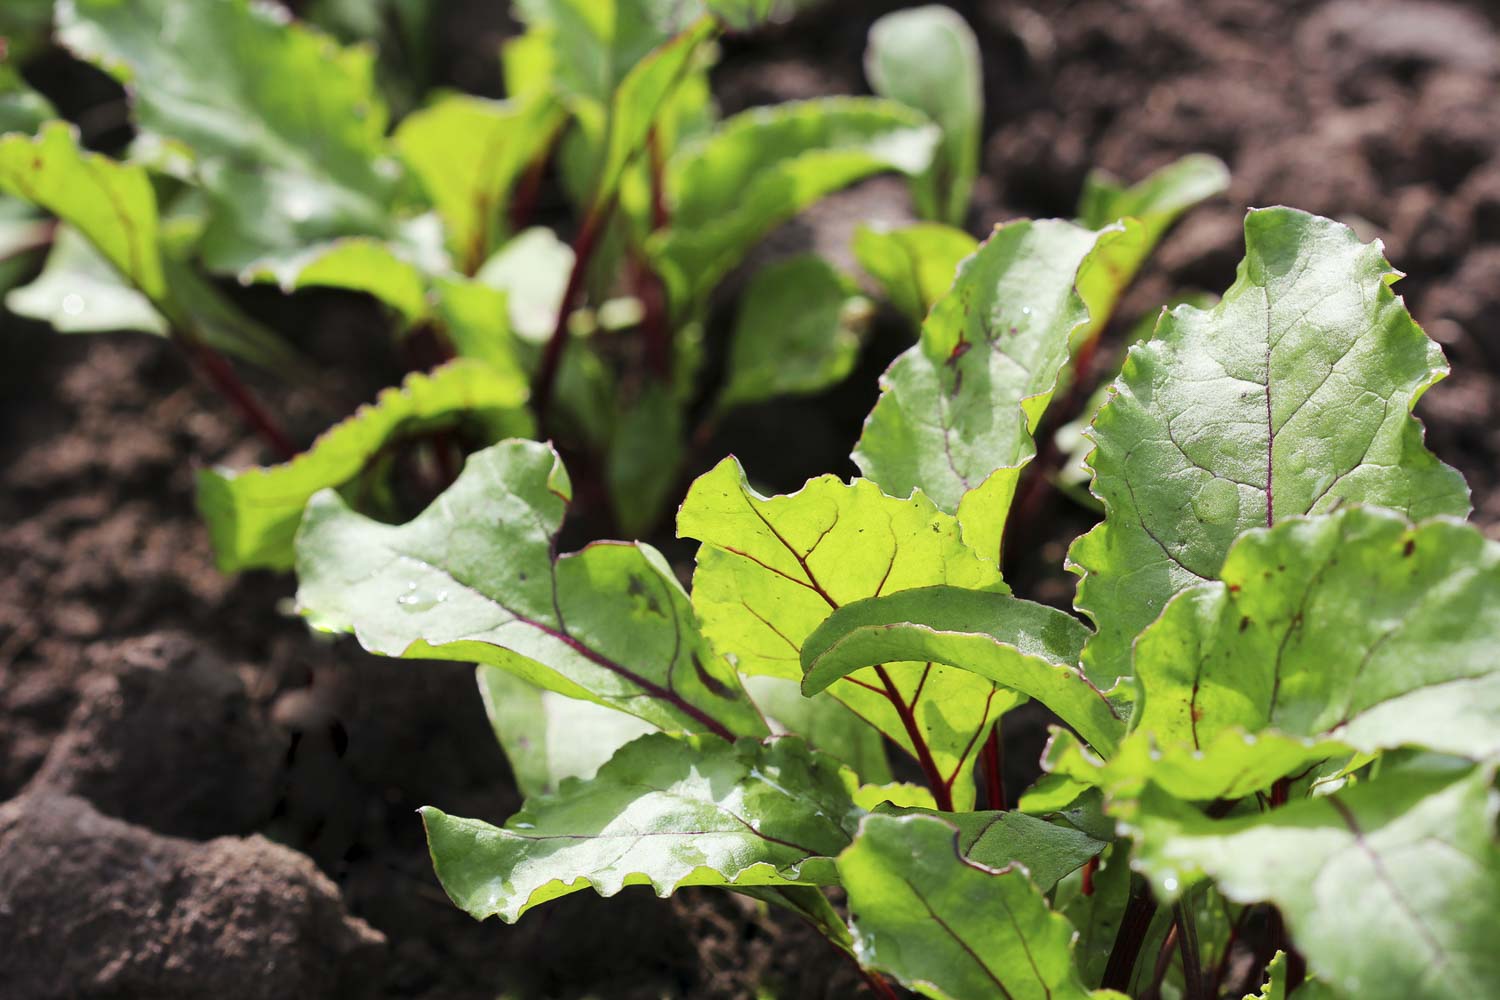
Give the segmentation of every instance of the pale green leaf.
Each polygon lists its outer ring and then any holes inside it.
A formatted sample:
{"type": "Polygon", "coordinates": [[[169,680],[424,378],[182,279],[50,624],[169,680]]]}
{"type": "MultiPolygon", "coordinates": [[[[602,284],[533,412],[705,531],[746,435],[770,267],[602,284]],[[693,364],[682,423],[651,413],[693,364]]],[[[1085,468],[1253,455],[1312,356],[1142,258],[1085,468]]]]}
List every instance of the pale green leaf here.
{"type": "Polygon", "coordinates": [[[866,75],[874,92],[919,110],[940,126],[944,138],[930,168],[912,186],[920,216],[961,226],[967,214],[974,179],[978,172],[983,113],[983,76],[978,39],[963,17],[947,6],[931,5],[897,11],[879,18],[870,29],[864,60],[866,75]]]}
{"type": "MultiPolygon", "coordinates": [[[[730,457],[693,483],[678,515],[679,535],[701,540],[692,596],[706,635],[746,673],[802,679],[801,649],[810,634],[839,607],[870,597],[939,584],[1000,593],[1007,591],[996,567],[972,552],[962,541],[956,520],[919,493],[904,501],[887,496],[866,480],[846,484],[831,475],[812,480],[795,494],[765,498],[751,489],[738,463],[730,457]]],[[[967,780],[991,721],[1023,699],[970,672],[925,662],[888,662],[882,668],[861,669],[829,686],[832,695],[911,754],[920,755],[895,702],[907,709],[942,779],[962,805],[972,801],[973,789],[967,780]]]]}
{"type": "Polygon", "coordinates": [[[266,255],[287,253],[343,235],[393,236],[389,210],[397,179],[384,149],[387,113],[375,90],[371,49],[339,46],[326,36],[290,20],[280,9],[246,0],[60,0],[57,13],[58,39],[76,54],[110,71],[130,88],[137,123],[143,131],[180,142],[192,151],[200,182],[212,195],[216,209],[202,247],[209,266],[238,272],[266,255]]]}
{"type": "Polygon", "coordinates": [[[58,225],[43,271],[30,285],[12,290],[5,297],[6,307],[16,314],[48,323],[60,333],[136,330],[165,336],[168,332],[167,322],[144,295],[126,282],[118,270],[96,250],[91,243],[70,226],[58,225]]]}
{"type": "Polygon", "coordinates": [[[856,229],[852,251],[860,266],[878,282],[890,302],[919,326],[932,306],[952,287],[960,262],[978,249],[980,243],[967,233],[940,223],[920,223],[892,229],[882,229],[863,224],[856,229]]]}
{"type": "Polygon", "coordinates": [[[1080,622],[1061,611],[1006,595],[943,586],[904,591],[843,605],[803,642],[800,659],[806,672],[803,691],[813,695],[855,670],[890,661],[927,661],[969,670],[994,683],[1039,700],[1104,754],[1113,752],[1126,727],[1118,709],[1085,679],[1076,665],[1089,632],[1080,622]]]}
{"type": "MultiPolygon", "coordinates": [[[[10,63],[0,62],[0,133],[11,132],[35,133],[47,120],[58,117],[54,108],[46,98],[30,87],[10,63]]],[[[10,33],[5,30],[5,15],[0,14],[0,37],[7,37],[7,43],[11,42],[10,33]]]]}
{"type": "Polygon", "coordinates": [[[450,816],[430,807],[422,811],[437,875],[454,902],[477,919],[497,915],[511,923],[533,906],[587,887],[607,897],[630,885],[649,885],[661,897],[687,885],[785,886],[830,884],[835,874],[829,859],[849,844],[859,813],[852,803],[853,779],[833,759],[809,750],[799,739],[784,737],[761,743],[746,739],[732,744],[711,736],[679,737],[653,733],[624,747],[588,781],[565,781],[556,795],[534,798],[502,827],[450,816]]]}
{"type": "MultiPolygon", "coordinates": [[[[999,228],[960,267],[950,290],[933,307],[922,327],[920,342],[897,358],[881,379],[881,396],[869,416],[853,455],[862,472],[889,494],[903,497],[920,488],[944,511],[958,512],[970,544],[990,558],[997,558],[1005,520],[1021,467],[1035,455],[1032,431],[1049,401],[1068,354],[1069,335],[1088,318],[1074,285],[1080,266],[1101,241],[1101,235],[1059,220],[1020,221],[999,228]],[[962,510],[960,504],[967,494],[982,487],[962,510]]],[[[1104,241],[1124,237],[1118,229],[1102,235],[1104,241]]]]}
{"type": "Polygon", "coordinates": [[[156,199],[145,170],[82,150],[72,127],[61,122],[47,125],[35,139],[17,134],[0,137],[0,191],[21,198],[59,217],[83,235],[123,276],[152,301],[161,300],[166,288],[158,242],[159,223],[156,199]]]}
{"type": "Polygon", "coordinates": [[[1107,244],[1079,277],[1079,290],[1090,312],[1090,321],[1073,338],[1079,343],[1097,338],[1107,324],[1119,298],[1167,230],[1188,208],[1226,191],[1230,180],[1227,167],[1216,157],[1194,153],[1161,168],[1128,189],[1098,171],[1088,176],[1079,206],[1079,224],[1096,230],[1128,218],[1139,225],[1128,226],[1125,236],[1107,244]]]}
{"type": "Polygon", "coordinates": [[[524,379],[525,375],[509,315],[510,295],[474,280],[451,275],[433,278],[431,288],[434,316],[459,356],[477,359],[501,373],[524,379]]]}
{"type": "Polygon", "coordinates": [[[517,336],[534,343],[544,343],[555,329],[558,313],[575,257],[573,250],[548,228],[535,227],[518,234],[510,240],[484,264],[476,275],[476,280],[507,294],[510,319],[517,336]]]}
{"type": "Polygon", "coordinates": [[[689,312],[762,236],[824,196],[880,171],[917,174],[930,163],[938,132],[923,116],[893,101],[841,97],[784,103],[773,108],[755,108],[726,120],[713,134],[680,153],[670,163],[666,181],[674,223],[649,245],[655,268],[667,280],[675,305],[689,312]]]}
{"type": "Polygon", "coordinates": [[[222,468],[201,470],[198,479],[198,506],[208,524],[220,569],[228,573],[250,568],[288,569],[294,562],[293,539],[307,501],[321,489],[343,486],[361,473],[391,439],[416,430],[453,423],[467,415],[512,433],[524,431],[531,422],[523,409],[528,387],[518,376],[507,377],[478,362],[458,360],[429,374],[413,373],[398,387],[384,389],[375,401],[321,435],[308,450],[285,464],[236,471],[222,468]]]}
{"type": "Polygon", "coordinates": [[[868,301],[858,295],[852,283],[822,258],[804,254],[768,266],[757,273],[746,288],[729,349],[728,372],[717,405],[721,410],[782,396],[815,393],[841,381],[852,370],[870,310],[868,301]]]}
{"type": "Polygon", "coordinates": [[[588,700],[572,698],[537,686],[519,676],[494,666],[478,665],[475,675],[487,716],[509,763],[518,788],[525,797],[556,793],[563,778],[592,778],[617,750],[655,728],[642,720],[588,700]]]}
{"type": "Polygon", "coordinates": [[[864,967],[892,975],[924,996],[952,1000],[999,997],[1029,1000],[1084,998],[1090,994],[1073,967],[1071,927],[1063,916],[1053,913],[1022,867],[995,869],[967,860],[960,853],[957,829],[940,818],[918,815],[899,817],[876,814],[865,818],[855,842],[838,857],[838,870],[849,899],[857,956],[864,967]]]}
{"type": "Polygon", "coordinates": [[[1412,997],[1482,997],[1500,992],[1500,954],[1493,942],[1493,914],[1500,910],[1500,853],[1495,826],[1500,797],[1494,786],[1493,764],[1454,774],[1452,769],[1393,769],[1371,782],[1357,784],[1329,796],[1298,801],[1266,813],[1215,821],[1151,789],[1122,825],[1137,841],[1135,865],[1150,877],[1159,899],[1172,900],[1201,878],[1211,878],[1225,897],[1240,903],[1271,902],[1284,914],[1293,942],[1307,960],[1309,969],[1341,995],[1362,1000],[1405,1000],[1412,997]]]}
{"type": "Polygon", "coordinates": [[[552,690],[616,708],[665,729],[756,736],[766,733],[764,722],[743,693],[735,673],[701,637],[690,601],[659,551],[639,543],[597,542],[576,553],[554,558],[555,541],[572,491],[565,468],[548,444],[512,440],[471,455],[457,481],[425,511],[405,525],[384,525],[355,513],[330,489],[319,493],[309,503],[297,538],[298,604],[318,629],[354,633],[367,649],[378,654],[498,665],[552,690]]]}
{"type": "Polygon", "coordinates": [[[420,179],[446,227],[448,248],[466,272],[472,272],[495,250],[507,228],[506,214],[512,189],[531,163],[545,153],[562,123],[562,109],[546,98],[506,102],[450,93],[403,119],[392,140],[410,169],[420,179]]]}
{"type": "Polygon", "coordinates": [[[1347,226],[1289,209],[1253,210],[1246,219],[1247,254],[1235,284],[1211,312],[1182,306],[1163,317],[1154,340],[1131,349],[1114,394],[1092,423],[1094,491],[1106,504],[1106,521],[1072,545],[1070,564],[1082,575],[1076,604],[1093,618],[1100,632],[1085,651],[1085,667],[1096,684],[1130,673],[1129,644],[1179,590],[1216,576],[1231,542],[1243,530],[1357,501],[1394,508],[1415,517],[1467,512],[1467,491],[1460,476],[1427,451],[1410,407],[1446,371],[1441,352],[1421,331],[1388,287],[1397,277],[1375,244],[1362,244],[1347,226]]]}

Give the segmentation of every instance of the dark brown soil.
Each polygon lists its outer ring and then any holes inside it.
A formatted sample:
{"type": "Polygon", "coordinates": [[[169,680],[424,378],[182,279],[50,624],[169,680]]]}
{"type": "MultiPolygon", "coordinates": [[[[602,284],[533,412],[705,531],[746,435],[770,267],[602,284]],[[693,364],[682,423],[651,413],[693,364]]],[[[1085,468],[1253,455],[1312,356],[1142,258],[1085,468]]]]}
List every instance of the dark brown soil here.
{"type": "MultiPolygon", "coordinates": [[[[291,581],[262,573],[229,580],[216,572],[191,499],[193,469],[207,462],[246,463],[265,458],[163,342],[139,336],[63,338],[0,313],[0,802],[0,975],[0,996],[33,996],[750,997],[761,986],[787,998],[849,997],[859,988],[848,966],[802,928],[726,895],[687,892],[667,903],[634,889],[611,901],[580,893],[537,911],[516,927],[474,923],[450,905],[432,878],[414,808],[423,804],[500,821],[518,802],[465,667],[383,661],[313,637],[283,609],[291,581]]],[[[980,32],[986,56],[989,136],[973,228],[1016,215],[1068,215],[1090,165],[1134,178],[1185,152],[1208,150],[1228,160],[1235,178],[1231,195],[1196,211],[1167,241],[1127,302],[1126,312],[1149,312],[1176,287],[1224,288],[1233,277],[1244,207],[1281,202],[1349,220],[1384,238],[1412,310],[1447,351],[1456,373],[1422,402],[1431,447],[1470,478],[1478,523],[1500,536],[1500,40],[1494,8],[1481,2],[1331,3],[1258,0],[955,2],[980,32]]],[[[769,37],[732,40],[715,81],[726,111],[769,100],[862,90],[859,59],[869,22],[897,4],[846,1],[807,15],[769,37]]],[[[853,473],[846,456],[875,392],[875,376],[903,342],[887,331],[848,384],[824,397],[744,414],[723,428],[706,459],[734,449],[763,482],[786,488],[822,471],[853,473]]],[[[387,356],[354,373],[335,359],[359,356],[379,317],[357,303],[335,297],[302,299],[287,316],[312,325],[338,391],[360,398],[395,370],[387,356]]],[[[1059,500],[1013,547],[1028,554],[1011,572],[1020,593],[1066,603],[1072,580],[1060,571],[1064,546],[1091,518],[1059,500]]],[[[901,216],[900,187],[884,180],[832,201],[777,237],[836,251],[856,219],[901,216]]],[[[445,33],[453,75],[478,90],[502,19],[464,2],[445,33]]],[[[335,416],[310,397],[270,395],[304,438],[335,416]]],[[[1021,741],[1007,755],[1024,771],[1035,748],[1021,741]]]]}

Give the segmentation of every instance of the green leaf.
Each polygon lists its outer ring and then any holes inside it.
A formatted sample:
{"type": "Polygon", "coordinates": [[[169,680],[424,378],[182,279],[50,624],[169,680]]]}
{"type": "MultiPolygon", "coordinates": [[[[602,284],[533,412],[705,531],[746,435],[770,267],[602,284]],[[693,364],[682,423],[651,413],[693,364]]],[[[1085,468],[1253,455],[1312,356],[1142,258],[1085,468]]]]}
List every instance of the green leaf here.
{"type": "Polygon", "coordinates": [[[938,131],[921,115],[895,102],[856,98],[824,98],[749,110],[727,120],[711,135],[672,159],[666,177],[673,223],[648,245],[655,269],[667,280],[675,305],[688,313],[762,236],[827,194],[881,171],[917,174],[930,163],[938,131]]]}
{"type": "Polygon", "coordinates": [[[704,5],[708,11],[732,29],[738,31],[748,31],[770,18],[777,8],[778,0],[704,0],[704,5]]]}
{"type": "MultiPolygon", "coordinates": [[[[35,133],[46,121],[59,117],[48,100],[29,86],[12,65],[0,61],[0,133],[11,132],[35,133]]],[[[5,28],[5,15],[0,14],[0,37],[6,37],[8,43],[10,34],[5,28]]]]}
{"type": "Polygon", "coordinates": [[[298,603],[317,629],[353,632],[367,649],[378,654],[490,664],[506,668],[550,690],[613,707],[668,730],[762,736],[765,723],[744,695],[736,675],[700,635],[690,602],[660,552],[640,543],[602,542],[554,559],[555,540],[572,492],[565,468],[548,444],[512,440],[471,455],[460,478],[423,513],[405,525],[385,525],[356,514],[331,490],[320,492],[309,502],[297,539],[298,603]]]}
{"type": "Polygon", "coordinates": [[[1369,783],[1358,783],[1330,796],[1299,801],[1263,814],[1215,821],[1153,789],[1121,824],[1137,841],[1135,865],[1150,878],[1159,899],[1172,900],[1203,877],[1211,878],[1226,897],[1239,903],[1272,902],[1280,909],[1310,970],[1343,995],[1368,1000],[1403,1000],[1416,996],[1481,997],[1500,992],[1500,954],[1493,946],[1493,916],[1500,911],[1500,848],[1496,841],[1495,818],[1500,806],[1492,764],[1455,774],[1451,769],[1391,769],[1369,783]]]}
{"type": "MultiPolygon", "coordinates": [[[[1137,795],[1148,779],[1184,799],[1239,798],[1314,762],[1412,745],[1481,761],[1500,754],[1500,738],[1493,721],[1500,713],[1500,668],[1493,656],[1493,637],[1500,632],[1500,547],[1471,526],[1440,520],[1413,527],[1393,513],[1355,507],[1324,516],[1294,520],[1244,534],[1225,559],[1220,582],[1203,584],[1180,593],[1134,643],[1134,672],[1142,695],[1128,744],[1099,777],[1115,795],[1137,795]]],[[[1063,761],[1064,745],[1054,747],[1055,765],[1077,775],[1089,773],[1063,761]]]]}
{"type": "Polygon", "coordinates": [[[1087,178],[1079,206],[1079,224],[1097,230],[1129,217],[1139,225],[1128,226],[1126,235],[1102,248],[1098,259],[1080,275],[1079,289],[1090,312],[1090,322],[1074,336],[1075,344],[1096,339],[1107,324],[1119,298],[1167,230],[1188,208],[1228,190],[1229,170],[1218,158],[1195,153],[1159,169],[1132,187],[1124,188],[1107,175],[1095,171],[1087,178]]]}
{"type": "Polygon", "coordinates": [[[890,974],[926,997],[959,999],[1001,997],[1065,1000],[1090,995],[1075,971],[1071,951],[1072,929],[1066,919],[1048,909],[1045,899],[1020,866],[995,870],[962,857],[955,828],[940,818],[918,815],[899,817],[875,814],[864,819],[855,842],[838,857],[838,871],[849,898],[857,955],[863,967],[890,974]]]}
{"type": "MultiPolygon", "coordinates": [[[[1031,434],[1052,395],[1060,368],[1067,362],[1069,334],[1088,319],[1083,302],[1073,288],[1080,267],[1102,236],[1062,221],[1022,221],[998,228],[960,267],[949,292],[934,305],[922,327],[920,342],[897,358],[881,379],[882,393],[868,418],[852,457],[863,473],[891,495],[904,496],[920,488],[944,511],[958,513],[970,544],[989,557],[997,557],[1006,516],[1021,467],[1036,453],[1031,434]]],[[[1102,238],[1120,239],[1122,230],[1102,238]]]]}
{"type": "Polygon", "coordinates": [[[307,503],[320,489],[344,486],[362,472],[390,440],[416,429],[454,422],[469,413],[502,429],[522,432],[531,424],[523,409],[528,387],[520,377],[506,377],[474,361],[458,360],[428,374],[412,373],[399,388],[384,389],[375,401],[324,433],[309,449],[286,464],[235,471],[222,468],[199,471],[197,504],[208,524],[220,570],[228,573],[251,568],[289,569],[294,563],[293,539],[307,503]]]}
{"type": "Polygon", "coordinates": [[[938,816],[958,829],[958,851],[971,862],[993,869],[1018,864],[1025,868],[1030,879],[1041,892],[1050,892],[1061,879],[1101,853],[1109,844],[1072,827],[1053,823],[1015,811],[986,811],[948,814],[925,808],[904,809],[887,806],[879,811],[883,814],[897,816],[925,815],[938,816]]]}
{"type": "Polygon", "coordinates": [[[9,60],[21,62],[37,49],[46,44],[52,17],[53,0],[8,0],[0,9],[0,37],[6,37],[9,60]]]}
{"type": "Polygon", "coordinates": [[[869,305],[848,279],[820,257],[803,254],[772,264],[758,271],[747,287],[729,348],[728,375],[717,404],[720,410],[783,396],[815,393],[841,381],[852,370],[869,313],[869,305]]]}
{"type": "Polygon", "coordinates": [[[125,281],[118,270],[96,251],[90,242],[69,226],[58,225],[43,271],[30,285],[12,290],[5,298],[6,307],[18,315],[49,323],[59,332],[66,333],[136,330],[164,336],[169,332],[166,321],[145,296],[125,281]]]}
{"type": "Polygon", "coordinates": [[[919,326],[933,305],[952,287],[959,263],[979,249],[979,242],[966,232],[938,223],[921,223],[892,229],[883,229],[861,224],[854,233],[853,252],[860,266],[878,282],[891,303],[919,326]]]}
{"type": "Polygon", "coordinates": [[[408,323],[418,322],[427,315],[427,278],[422,268],[410,260],[395,245],[370,237],[345,237],[290,255],[264,259],[248,268],[245,278],[273,281],[287,294],[309,287],[335,288],[369,294],[400,312],[408,323]]]}
{"type": "Polygon", "coordinates": [[[592,702],[548,691],[498,667],[483,665],[476,667],[476,678],[487,716],[509,762],[519,790],[527,797],[555,794],[564,778],[590,779],[620,748],[655,729],[642,720],[592,702]]]}
{"type": "Polygon", "coordinates": [[[875,93],[899,101],[927,115],[941,127],[943,139],[931,168],[913,183],[913,191],[920,216],[961,226],[967,214],[974,179],[978,172],[983,113],[983,75],[978,41],[965,19],[948,6],[932,5],[893,12],[878,19],[871,27],[865,57],[865,73],[875,93]]]}
{"type": "Polygon", "coordinates": [[[853,780],[836,762],[793,738],[731,743],[711,737],[675,737],[653,733],[622,748],[590,781],[566,780],[556,795],[533,799],[502,827],[450,816],[430,807],[422,809],[435,869],[451,899],[478,920],[494,915],[511,924],[533,906],[587,887],[609,897],[628,885],[649,885],[662,897],[685,885],[785,886],[830,884],[835,873],[828,859],[849,844],[858,813],[852,802],[853,780]]]}
{"type": "Polygon", "coordinates": [[[389,208],[397,183],[384,147],[387,115],[373,83],[373,51],[364,47],[344,48],[266,5],[240,0],[205,0],[185,5],[172,0],[61,0],[57,13],[58,39],[74,53],[105,68],[129,87],[139,129],[183,144],[193,152],[198,178],[214,199],[215,209],[202,252],[211,267],[239,272],[266,255],[294,252],[331,238],[354,235],[392,236],[389,208]]]}
{"type": "Polygon", "coordinates": [[[667,387],[656,381],[643,386],[632,403],[619,409],[613,423],[605,470],[612,506],[621,530],[629,535],[647,535],[662,517],[666,505],[680,486],[684,447],[683,409],[667,387]]]}
{"type": "Polygon", "coordinates": [[[83,235],[131,283],[154,302],[161,299],[166,289],[158,241],[158,216],[155,196],[145,170],[81,150],[73,127],[60,122],[47,125],[36,138],[16,134],[0,137],[0,191],[27,201],[59,217],[83,235]]]}
{"type": "MultiPolygon", "coordinates": [[[[796,681],[764,675],[752,675],[743,677],[745,689],[764,715],[774,734],[794,734],[807,741],[813,748],[835,757],[851,768],[865,784],[861,790],[889,784],[892,780],[883,742],[879,733],[828,694],[805,697],[796,681]]],[[[920,793],[931,799],[930,793],[921,788],[920,793]]]]}
{"type": "Polygon", "coordinates": [[[445,225],[449,250],[467,273],[475,270],[494,251],[507,227],[506,214],[512,189],[529,166],[548,149],[562,122],[562,109],[546,98],[517,102],[496,101],[452,93],[403,119],[392,140],[407,164],[422,183],[445,225]]]}
{"type": "Polygon", "coordinates": [[[1112,753],[1124,733],[1124,722],[1117,708],[1085,679],[1076,664],[1089,632],[1077,619],[1055,609],[1005,595],[937,585],[849,603],[833,613],[802,644],[801,661],[806,673],[802,690],[813,695],[857,669],[891,661],[927,661],[969,670],[992,682],[1039,700],[1103,753],[1112,753]]]}
{"type": "Polygon", "coordinates": [[[1240,532],[1300,514],[1323,512],[1354,500],[1393,508],[1414,517],[1466,513],[1469,504],[1462,478],[1427,451],[1410,407],[1446,370],[1439,347],[1426,338],[1388,287],[1397,278],[1376,244],[1362,245],[1347,226],[1286,208],[1253,210],[1245,219],[1247,254],[1234,285],[1211,312],[1182,306],[1164,316],[1153,341],[1132,348],[1112,397],[1093,421],[1095,492],[1106,505],[1106,521],[1072,545],[1070,565],[1083,575],[1075,604],[1095,621],[1100,632],[1085,651],[1085,667],[1097,685],[1129,672],[1129,643],[1176,592],[1217,575],[1228,547],[1240,532]]]}
{"type": "MultiPolygon", "coordinates": [[[[866,480],[846,484],[831,475],[812,480],[795,494],[766,498],[751,489],[737,461],[730,457],[693,483],[678,515],[678,535],[700,540],[692,597],[706,636],[745,673],[802,679],[801,653],[804,642],[839,607],[870,597],[943,583],[974,590],[1007,592],[995,565],[975,555],[961,540],[957,522],[919,493],[904,501],[887,496],[866,480]]],[[[964,778],[974,767],[978,744],[991,722],[1023,699],[970,672],[923,662],[889,662],[880,667],[857,671],[829,686],[834,697],[920,760],[920,752],[895,701],[907,710],[942,779],[966,805],[974,790],[964,778]]]]}

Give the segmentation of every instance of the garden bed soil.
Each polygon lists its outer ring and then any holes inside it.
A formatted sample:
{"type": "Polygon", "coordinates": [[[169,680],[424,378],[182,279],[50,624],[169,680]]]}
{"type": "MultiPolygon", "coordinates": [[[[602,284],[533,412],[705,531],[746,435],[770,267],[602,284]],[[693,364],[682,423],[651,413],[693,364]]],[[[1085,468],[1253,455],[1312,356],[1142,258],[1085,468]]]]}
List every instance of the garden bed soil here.
{"type": "MultiPolygon", "coordinates": [[[[311,635],[286,609],[293,582],[272,574],[219,575],[191,500],[194,469],[211,462],[244,464],[266,458],[164,342],[141,336],[64,337],[0,316],[0,469],[0,903],[0,994],[24,996],[752,997],[761,986],[785,998],[846,997],[861,989],[851,967],[803,927],[726,894],[690,890],[664,903],[637,889],[610,901],[580,893],[537,910],[516,927],[470,921],[448,902],[432,876],[415,807],[426,804],[499,822],[519,803],[465,667],[381,660],[311,635]]],[[[1186,152],[1212,151],[1232,166],[1231,193],[1195,211],[1167,240],[1127,300],[1123,316],[1151,311],[1175,288],[1223,289],[1233,279],[1244,207],[1281,202],[1344,219],[1385,241],[1411,310],[1446,350],[1456,372],[1421,402],[1430,447],[1470,479],[1478,524],[1500,538],[1500,29],[1482,2],[1322,3],[1256,0],[1081,0],[959,3],[984,44],[988,103],[984,171],[970,228],[1021,215],[1068,215],[1090,165],[1134,179],[1186,152]]],[[[823,397],[749,411],[724,425],[704,459],[735,450],[763,485],[786,489],[825,471],[853,474],[846,454],[875,395],[875,376],[904,341],[886,322],[851,381],[823,397]]],[[[859,58],[870,21],[895,3],[831,3],[766,36],[730,40],[714,82],[726,111],[775,100],[863,90],[859,58]]],[[[327,294],[299,300],[295,314],[347,395],[360,399],[396,370],[386,356],[351,374],[332,362],[383,338],[380,316],[358,300],[327,294]]],[[[1018,593],[1066,605],[1073,582],[1060,568],[1067,541],[1092,521],[1088,512],[1053,496],[1010,545],[1009,574],[1018,593]]],[[[901,187],[885,179],[833,199],[777,235],[775,246],[811,245],[846,257],[851,227],[863,217],[902,218],[901,187]]],[[[506,24],[482,4],[455,4],[444,33],[453,83],[493,89],[485,59],[506,24]]],[[[316,399],[262,389],[305,440],[333,417],[316,399]]],[[[1014,782],[1034,768],[1040,724],[1007,728],[1014,782]]],[[[273,319],[286,306],[255,292],[250,302],[273,319]]]]}

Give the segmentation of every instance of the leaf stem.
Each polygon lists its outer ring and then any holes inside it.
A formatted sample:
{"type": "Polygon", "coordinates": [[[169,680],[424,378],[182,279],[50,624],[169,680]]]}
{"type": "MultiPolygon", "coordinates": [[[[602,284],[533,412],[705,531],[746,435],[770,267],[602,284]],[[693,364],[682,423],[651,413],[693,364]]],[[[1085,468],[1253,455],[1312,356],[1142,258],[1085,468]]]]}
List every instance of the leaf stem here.
{"type": "Polygon", "coordinates": [[[1194,914],[1179,901],[1173,906],[1174,926],[1179,930],[1179,952],[1183,969],[1185,1000],[1211,1000],[1204,981],[1199,952],[1199,943],[1194,914]]]}
{"type": "Polygon", "coordinates": [[[1100,988],[1116,990],[1123,993],[1128,992],[1138,956],[1157,909],[1157,905],[1145,880],[1137,876],[1132,878],[1129,898],[1108,960],[1100,988]]]}
{"type": "Polygon", "coordinates": [[[924,737],[917,723],[911,706],[901,696],[897,686],[884,665],[876,665],[874,669],[884,687],[886,696],[895,709],[913,747],[936,804],[941,811],[953,812],[952,788],[942,777],[924,737]]]}
{"type": "Polygon", "coordinates": [[[582,291],[593,256],[607,222],[613,213],[616,198],[613,194],[603,202],[591,208],[573,242],[574,264],[558,307],[558,313],[554,330],[545,348],[534,391],[536,415],[544,436],[548,412],[568,335],[572,305],[582,291]]]}
{"type": "Polygon", "coordinates": [[[1003,767],[1003,750],[1001,738],[1001,722],[998,718],[993,725],[985,747],[986,774],[988,802],[990,809],[1003,811],[1007,809],[1003,767]]]}
{"type": "Polygon", "coordinates": [[[251,427],[282,461],[290,461],[299,451],[268,410],[256,399],[225,358],[183,327],[173,327],[172,338],[184,351],[194,366],[239,413],[242,419],[251,427]]]}

